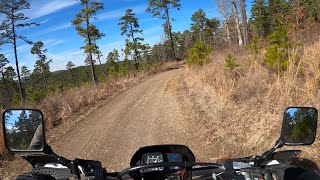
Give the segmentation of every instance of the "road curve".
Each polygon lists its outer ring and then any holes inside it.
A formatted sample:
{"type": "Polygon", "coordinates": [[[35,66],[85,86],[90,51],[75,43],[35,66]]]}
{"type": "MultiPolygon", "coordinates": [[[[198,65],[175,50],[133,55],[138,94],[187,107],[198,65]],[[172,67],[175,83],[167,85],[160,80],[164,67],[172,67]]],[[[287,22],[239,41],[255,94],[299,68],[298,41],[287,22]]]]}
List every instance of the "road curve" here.
{"type": "Polygon", "coordinates": [[[115,97],[110,101],[102,106],[83,121],[74,127],[75,128],[51,145],[58,153],[71,159],[76,157],[87,159],[93,159],[101,161],[106,168],[113,171],[119,171],[129,166],[130,158],[139,147],[158,144],[185,144],[191,146],[195,144],[193,148],[198,149],[196,143],[191,142],[197,138],[194,132],[192,123],[188,123],[182,112],[183,111],[177,99],[175,92],[175,82],[182,70],[174,70],[162,73],[150,78],[125,92],[115,97]]]}
{"type": "MultiPolygon", "coordinates": [[[[101,161],[104,167],[109,171],[120,171],[128,167],[131,158],[135,151],[144,146],[159,144],[183,144],[188,146],[195,154],[198,161],[208,160],[206,154],[211,151],[206,148],[201,131],[201,124],[191,121],[183,111],[185,111],[179,99],[178,83],[178,79],[183,70],[177,69],[161,73],[156,75],[131,88],[120,94],[108,99],[82,120],[70,126],[66,123],[48,132],[48,135],[50,140],[49,144],[56,153],[70,159],[79,158],[96,160],[101,161]]],[[[22,172],[31,171],[30,166],[20,158],[6,165],[10,172],[4,171],[3,177],[10,177],[15,176],[22,172]]]]}

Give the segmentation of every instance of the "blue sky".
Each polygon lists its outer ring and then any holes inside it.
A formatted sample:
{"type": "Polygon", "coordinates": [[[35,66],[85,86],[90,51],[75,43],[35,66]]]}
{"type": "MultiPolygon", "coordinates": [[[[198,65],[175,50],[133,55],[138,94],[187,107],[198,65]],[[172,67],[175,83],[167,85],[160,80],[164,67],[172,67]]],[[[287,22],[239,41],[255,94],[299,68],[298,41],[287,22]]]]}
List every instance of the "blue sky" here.
{"type": "MultiPolygon", "coordinates": [[[[22,112],[22,110],[13,110],[15,111],[11,111],[12,115],[10,115],[10,117],[8,121],[6,122],[7,124],[5,125],[7,129],[12,129],[12,128],[18,120],[18,119],[20,116],[22,112]]],[[[30,114],[30,112],[28,111],[26,111],[26,116],[29,116],[30,114]]]]}
{"type": "MultiPolygon", "coordinates": [[[[84,61],[85,57],[80,47],[84,45],[83,38],[79,36],[70,22],[81,8],[79,1],[73,0],[30,0],[31,9],[24,12],[34,22],[40,23],[40,26],[20,29],[17,34],[26,35],[32,42],[40,41],[44,42],[45,46],[48,50],[47,57],[54,61],[50,64],[52,71],[61,70],[66,69],[66,65],[68,61],[72,61],[77,66],[84,65],[84,61]]],[[[142,36],[145,40],[144,42],[152,45],[160,42],[163,35],[162,25],[164,21],[159,18],[153,18],[150,13],[144,13],[148,4],[148,0],[100,0],[104,5],[104,9],[97,13],[98,20],[92,21],[106,36],[97,42],[103,54],[102,63],[105,63],[107,54],[114,49],[120,50],[124,48],[125,36],[120,36],[120,27],[117,25],[120,17],[124,15],[124,11],[129,8],[133,9],[139,19],[140,28],[144,31],[142,36]]],[[[212,0],[181,0],[181,11],[171,9],[171,17],[175,19],[173,23],[173,31],[182,31],[190,28],[191,19],[191,15],[200,8],[204,10],[209,18],[215,17],[220,19],[221,15],[218,13],[216,1],[212,0]]],[[[31,46],[26,44],[22,41],[18,41],[18,47],[19,67],[26,66],[32,70],[36,60],[36,56],[30,53],[31,46]]],[[[14,56],[12,53],[12,44],[6,45],[0,48],[0,53],[5,54],[10,61],[9,65],[14,67],[14,56]]],[[[4,17],[0,15],[0,21],[4,17]]],[[[250,11],[249,6],[246,11],[250,11]]]]}

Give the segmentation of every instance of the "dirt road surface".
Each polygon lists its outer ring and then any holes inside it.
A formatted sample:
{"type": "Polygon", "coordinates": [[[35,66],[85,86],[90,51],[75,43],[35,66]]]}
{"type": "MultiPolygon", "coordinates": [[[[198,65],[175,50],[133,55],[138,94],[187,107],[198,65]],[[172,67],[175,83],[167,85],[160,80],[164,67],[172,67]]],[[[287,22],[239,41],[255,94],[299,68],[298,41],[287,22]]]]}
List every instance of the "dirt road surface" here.
{"type": "Polygon", "coordinates": [[[88,159],[100,160],[107,169],[115,171],[119,171],[129,166],[130,159],[134,153],[139,147],[158,144],[188,144],[193,151],[199,151],[199,141],[193,142],[191,141],[198,139],[196,130],[193,123],[187,121],[188,118],[184,116],[183,110],[177,98],[176,86],[175,82],[182,70],[173,70],[157,75],[138,85],[120,95],[115,97],[110,101],[98,109],[78,125],[71,131],[51,145],[58,153],[70,158],[78,157],[88,159]]]}
{"type": "MultiPolygon", "coordinates": [[[[70,128],[65,134],[61,135],[52,142],[49,143],[57,154],[62,155],[70,159],[77,158],[92,159],[101,161],[106,169],[110,171],[119,171],[129,167],[130,160],[135,151],[144,146],[159,144],[183,144],[189,146],[196,156],[198,160],[205,160],[209,158],[205,144],[200,133],[201,125],[189,119],[178,99],[179,93],[177,90],[177,80],[182,71],[181,69],[177,69],[159,74],[152,77],[137,85],[121,94],[111,98],[88,116],[70,128]]],[[[52,131],[51,134],[59,132],[52,131]]]]}

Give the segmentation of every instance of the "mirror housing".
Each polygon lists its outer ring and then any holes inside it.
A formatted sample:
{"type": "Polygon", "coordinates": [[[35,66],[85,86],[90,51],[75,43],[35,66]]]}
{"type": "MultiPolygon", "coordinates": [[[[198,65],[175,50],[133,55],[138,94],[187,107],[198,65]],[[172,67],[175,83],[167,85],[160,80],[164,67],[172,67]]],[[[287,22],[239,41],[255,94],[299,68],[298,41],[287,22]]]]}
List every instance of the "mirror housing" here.
{"type": "Polygon", "coordinates": [[[5,143],[6,148],[10,151],[15,152],[42,152],[45,147],[45,142],[44,123],[43,114],[40,110],[34,109],[8,109],[3,112],[3,132],[5,143]]]}
{"type": "Polygon", "coordinates": [[[316,109],[312,107],[288,107],[284,112],[283,123],[282,125],[281,136],[279,140],[285,145],[291,146],[306,145],[311,145],[315,141],[317,129],[317,125],[318,113],[317,109],[316,109]]]}

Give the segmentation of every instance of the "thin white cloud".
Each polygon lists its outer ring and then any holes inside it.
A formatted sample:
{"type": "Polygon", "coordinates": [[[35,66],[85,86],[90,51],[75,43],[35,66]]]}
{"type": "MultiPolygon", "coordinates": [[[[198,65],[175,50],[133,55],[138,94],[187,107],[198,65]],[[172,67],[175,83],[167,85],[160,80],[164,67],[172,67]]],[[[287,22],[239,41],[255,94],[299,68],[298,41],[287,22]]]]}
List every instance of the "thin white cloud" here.
{"type": "Polygon", "coordinates": [[[30,51],[31,47],[31,45],[27,44],[25,44],[17,47],[17,51],[20,53],[24,53],[25,52],[30,51]]]}
{"type": "Polygon", "coordinates": [[[58,53],[59,54],[54,54],[48,53],[48,58],[53,60],[53,62],[50,66],[52,71],[63,70],[67,69],[66,68],[66,63],[67,65],[68,61],[72,61],[76,66],[80,66],[85,65],[84,61],[85,57],[83,54],[83,50],[73,49],[74,50],[70,50],[58,53]]]}
{"type": "Polygon", "coordinates": [[[153,45],[157,44],[161,42],[161,37],[158,35],[154,35],[156,36],[152,36],[146,37],[144,42],[147,43],[152,46],[153,45]]]}
{"type": "Polygon", "coordinates": [[[49,49],[50,48],[59,44],[60,44],[64,42],[64,40],[58,40],[51,39],[47,40],[43,41],[43,42],[45,46],[45,48],[49,49]]]}
{"type": "Polygon", "coordinates": [[[65,24],[61,24],[52,28],[48,29],[44,32],[47,32],[45,33],[52,32],[64,29],[68,28],[72,26],[71,23],[63,23],[65,24]]]}
{"type": "Polygon", "coordinates": [[[50,20],[46,19],[42,21],[38,24],[43,24],[49,21],[50,20]]]}
{"type": "MultiPolygon", "coordinates": [[[[43,42],[45,46],[45,48],[49,48],[62,43],[65,41],[61,40],[54,40],[51,39],[47,40],[43,41],[43,42]]],[[[17,50],[19,54],[22,53],[30,52],[32,47],[32,45],[26,44],[20,46],[19,47],[18,45],[17,50]]],[[[3,52],[6,53],[11,54],[11,51],[7,50],[3,52]]]]}
{"type": "Polygon", "coordinates": [[[70,55],[81,55],[82,54],[83,56],[84,52],[83,50],[75,50],[77,51],[73,51],[67,54],[70,55]]]}
{"type": "Polygon", "coordinates": [[[101,50],[102,49],[106,49],[104,48],[110,49],[114,48],[112,49],[122,46],[124,43],[124,41],[117,41],[115,42],[109,43],[106,45],[99,46],[101,50]]]}
{"type": "Polygon", "coordinates": [[[41,0],[33,0],[31,3],[31,9],[33,9],[33,10],[28,12],[28,17],[29,15],[30,19],[34,19],[50,14],[58,11],[63,9],[74,5],[80,2],[76,0],[53,0],[49,1],[41,0]]]}
{"type": "MultiPolygon", "coordinates": [[[[34,65],[37,59],[37,56],[30,53],[32,46],[33,45],[25,44],[17,47],[19,62],[19,67],[26,66],[31,70],[35,69],[34,68],[34,65]]],[[[50,48],[59,44],[63,43],[65,41],[61,40],[60,40],[51,39],[43,41],[45,48],[47,48],[49,52],[47,54],[48,59],[52,59],[51,55],[50,54],[50,48]]],[[[7,66],[11,66],[15,67],[15,63],[12,50],[11,49],[7,49],[7,50],[0,52],[3,53],[8,58],[10,62],[7,66]]],[[[61,53],[61,57],[63,56],[61,53]]],[[[56,69],[51,69],[54,70],[56,69]]]]}
{"type": "Polygon", "coordinates": [[[123,8],[111,11],[110,11],[103,13],[97,15],[98,20],[97,21],[107,20],[110,19],[114,19],[122,17],[127,9],[131,8],[136,15],[139,14],[144,13],[146,8],[147,8],[147,5],[145,4],[141,4],[136,6],[131,7],[123,8]]]}
{"type": "Polygon", "coordinates": [[[161,34],[163,31],[163,27],[161,25],[157,25],[152,27],[151,27],[144,30],[143,29],[143,33],[144,35],[149,34],[156,34],[154,33],[161,34]]]}

